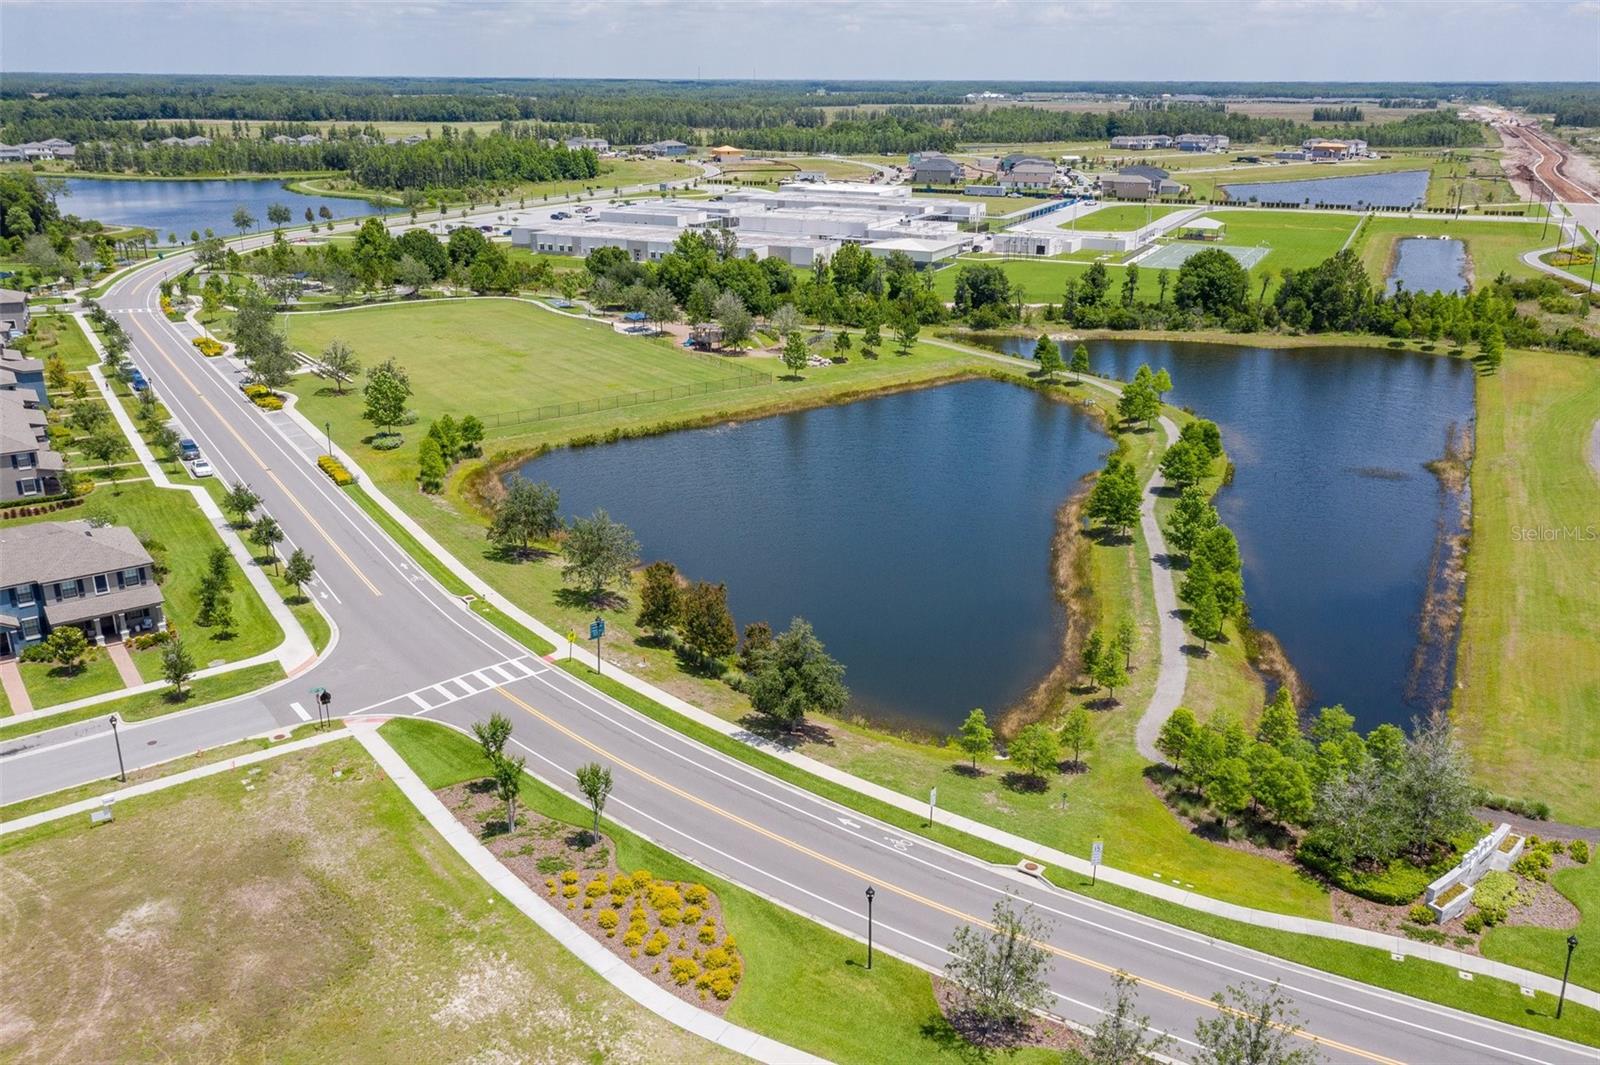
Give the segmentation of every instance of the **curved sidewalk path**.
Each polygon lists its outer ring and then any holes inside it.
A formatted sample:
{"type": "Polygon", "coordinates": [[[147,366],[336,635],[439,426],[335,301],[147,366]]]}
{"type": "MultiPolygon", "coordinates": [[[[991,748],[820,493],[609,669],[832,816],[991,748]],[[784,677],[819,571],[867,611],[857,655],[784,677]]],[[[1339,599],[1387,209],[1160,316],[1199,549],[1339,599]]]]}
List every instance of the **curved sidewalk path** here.
{"type": "MultiPolygon", "coordinates": [[[[1553,994],[1559,992],[1559,979],[1492,960],[1375,931],[1252,908],[1184,889],[1179,883],[1103,865],[1098,870],[1099,878],[1139,893],[1244,924],[1361,945],[1388,952],[1396,961],[1408,957],[1430,960],[1466,972],[1553,994]]],[[[928,817],[927,803],[766,741],[610,663],[606,676],[692,721],[850,791],[920,817],[928,817]]],[[[335,454],[359,478],[364,491],[403,529],[478,596],[555,647],[550,659],[571,658],[593,668],[597,663],[592,651],[571,645],[562,634],[495,590],[378,488],[355,459],[335,444],[335,454]]],[[[942,809],[934,811],[933,821],[1047,864],[1089,876],[1092,870],[1089,860],[942,809]]],[[[1180,700],[1188,664],[1182,656],[1182,627],[1170,609],[1162,614],[1162,664],[1156,694],[1140,723],[1154,734],[1180,700]]],[[[1162,562],[1152,562],[1154,586],[1166,585],[1167,593],[1158,593],[1157,602],[1176,608],[1176,595],[1171,573],[1162,562]]],[[[1568,999],[1600,1010],[1600,990],[1570,985],[1568,999]]],[[[935,344],[1014,366],[1029,366],[1028,361],[981,352],[936,339],[935,344]]],[[[1149,483],[1141,510],[1141,530],[1154,525],[1152,490],[1160,486],[1159,474],[1149,483]]],[[[303,428],[319,435],[291,401],[283,410],[303,428]]],[[[1087,379],[1110,394],[1120,392],[1120,384],[1100,379],[1087,379]]],[[[1165,542],[1157,527],[1150,546],[1164,554],[1165,542]]],[[[1163,418],[1163,430],[1175,437],[1176,427],[1163,418]]]]}

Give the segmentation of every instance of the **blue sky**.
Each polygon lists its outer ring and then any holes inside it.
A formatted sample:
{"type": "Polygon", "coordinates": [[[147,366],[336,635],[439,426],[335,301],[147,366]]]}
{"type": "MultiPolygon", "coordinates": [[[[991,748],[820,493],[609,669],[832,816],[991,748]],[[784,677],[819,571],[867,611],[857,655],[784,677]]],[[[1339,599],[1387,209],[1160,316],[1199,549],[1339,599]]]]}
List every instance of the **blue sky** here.
{"type": "Polygon", "coordinates": [[[787,2],[752,0],[733,2],[504,2],[421,0],[361,3],[302,0],[107,2],[103,0],[0,0],[0,70],[305,74],[771,78],[1277,80],[1600,80],[1600,1],[1378,0],[1089,0],[1070,4],[1002,0],[787,2]]]}

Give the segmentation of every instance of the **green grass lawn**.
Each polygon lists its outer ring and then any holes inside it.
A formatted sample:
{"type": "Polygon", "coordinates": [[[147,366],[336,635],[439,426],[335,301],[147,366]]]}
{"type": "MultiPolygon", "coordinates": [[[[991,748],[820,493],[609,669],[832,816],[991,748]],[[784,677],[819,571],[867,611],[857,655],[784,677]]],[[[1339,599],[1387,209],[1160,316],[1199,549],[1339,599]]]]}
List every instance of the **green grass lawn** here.
{"type": "MultiPolygon", "coordinates": [[[[1577,934],[1582,948],[1600,942],[1600,859],[1592,856],[1589,864],[1558,871],[1550,880],[1558,891],[1580,908],[1581,918],[1576,926],[1561,929],[1501,925],[1486,931],[1482,941],[1482,951],[1487,956],[1516,966],[1553,973],[1565,960],[1567,935],[1577,934]]],[[[1600,988],[1600,950],[1580,949],[1573,953],[1571,980],[1588,988],[1600,988]]]]}
{"type": "MultiPolygon", "coordinates": [[[[609,822],[603,822],[623,869],[646,868],[658,877],[699,882],[714,890],[722,904],[726,926],[746,958],[746,972],[727,1014],[730,1021],[836,1062],[968,1061],[973,1051],[950,1041],[953,1034],[937,1010],[929,973],[880,953],[870,974],[858,961],[865,947],[708,873],[609,822]]],[[[482,752],[469,738],[427,721],[396,719],[380,730],[432,789],[485,776],[482,752]]],[[[522,788],[524,806],[581,828],[589,823],[587,808],[529,777],[522,788]]],[[[1031,1050],[984,1056],[999,1062],[1043,1062],[1056,1060],[1055,1054],[1031,1050]]]]}
{"type": "Polygon", "coordinates": [[[42,731],[116,712],[122,720],[136,721],[160,716],[187,708],[225,700],[259,689],[283,679],[284,671],[276,662],[268,662],[224,672],[217,675],[191,680],[182,699],[172,699],[167,688],[122,697],[64,713],[0,727],[0,740],[42,731]]]}
{"type": "Polygon", "coordinates": [[[1509,354],[1499,374],[1478,379],[1477,455],[1472,467],[1473,535],[1467,562],[1466,595],[1453,715],[1473,757],[1479,780],[1494,791],[1549,801],[1556,819],[1600,826],[1593,781],[1600,756],[1600,559],[1591,533],[1600,517],[1600,481],[1584,461],[1584,446],[1600,414],[1600,376],[1592,360],[1565,354],[1521,351],[1509,354]]]}
{"type": "MultiPolygon", "coordinates": [[[[424,416],[477,414],[492,423],[492,415],[549,404],[602,399],[648,390],[728,381],[739,369],[675,348],[668,340],[618,335],[608,325],[571,319],[515,300],[493,299],[395,305],[324,314],[284,315],[292,346],[317,354],[335,337],[350,345],[367,366],[392,357],[408,371],[414,393],[411,403],[424,416]]],[[[302,412],[315,423],[362,404],[358,392],[339,397],[301,386],[302,412]]]]}
{"type": "Polygon", "coordinates": [[[1111,204],[1071,221],[1059,224],[1061,229],[1120,231],[1137,229],[1166,215],[1182,210],[1190,210],[1194,208],[1159,204],[1148,206],[1129,204],[1111,204]]]}
{"type": "Polygon", "coordinates": [[[123,687],[118,671],[103,649],[93,649],[86,661],[73,670],[55,664],[26,662],[19,663],[19,669],[35,711],[52,706],[117,690],[123,687]]]}
{"type": "Polygon", "coordinates": [[[15,347],[29,357],[44,360],[59,355],[70,370],[77,371],[98,363],[98,358],[75,319],[71,315],[51,313],[36,315],[32,320],[28,333],[21,341],[15,342],[15,347]]]}
{"type": "Polygon", "coordinates": [[[352,739],[117,804],[115,824],[93,829],[80,817],[1,839],[0,883],[16,917],[0,929],[0,950],[7,959],[9,1024],[0,1037],[0,1056],[34,1055],[77,1060],[170,1059],[296,1061],[481,1061],[491,1060],[732,1062],[735,1058],[634,1005],[493,892],[435,833],[352,739]],[[104,986],[116,987],[114,1007],[104,1001],[104,986]]]}
{"type": "Polygon", "coordinates": [[[1542,229],[1538,222],[1499,221],[1465,218],[1398,218],[1374,216],[1353,244],[1374,283],[1383,284],[1398,241],[1407,237],[1422,236],[1432,237],[1447,236],[1461,240],[1466,244],[1474,286],[1488,285],[1503,271],[1515,279],[1545,276],[1520,261],[1522,253],[1555,243],[1555,229],[1542,229]]]}

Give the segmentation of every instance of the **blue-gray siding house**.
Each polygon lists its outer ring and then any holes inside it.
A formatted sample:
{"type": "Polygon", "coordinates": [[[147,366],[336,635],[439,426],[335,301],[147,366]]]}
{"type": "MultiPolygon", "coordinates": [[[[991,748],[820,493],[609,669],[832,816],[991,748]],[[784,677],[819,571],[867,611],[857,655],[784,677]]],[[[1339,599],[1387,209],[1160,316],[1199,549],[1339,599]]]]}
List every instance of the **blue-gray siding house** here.
{"type": "Polygon", "coordinates": [[[114,526],[99,526],[80,520],[0,528],[0,657],[14,655],[65,624],[81,627],[92,643],[105,644],[137,633],[160,630],[165,625],[162,594],[156,583],[152,558],[130,529],[114,526]]]}

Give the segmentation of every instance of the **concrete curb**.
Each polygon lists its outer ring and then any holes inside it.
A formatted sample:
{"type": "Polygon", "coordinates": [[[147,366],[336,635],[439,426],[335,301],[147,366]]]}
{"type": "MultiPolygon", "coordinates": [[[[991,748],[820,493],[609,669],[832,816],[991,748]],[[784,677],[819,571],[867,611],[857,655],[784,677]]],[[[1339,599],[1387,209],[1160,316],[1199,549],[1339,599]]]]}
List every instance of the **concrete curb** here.
{"type": "Polygon", "coordinates": [[[116,802],[166,789],[349,737],[349,729],[340,729],[289,742],[281,746],[247,754],[172,774],[13,820],[0,823],[0,836],[24,830],[65,818],[92,811],[116,802]]]}
{"type": "Polygon", "coordinates": [[[739,1026],[689,1004],[647,979],[584,932],[502,865],[493,854],[458,822],[377,731],[377,722],[366,720],[352,723],[349,729],[434,830],[499,894],[536,923],[557,942],[623,994],[665,1020],[722,1047],[766,1063],[821,1063],[826,1061],[739,1026]]]}

